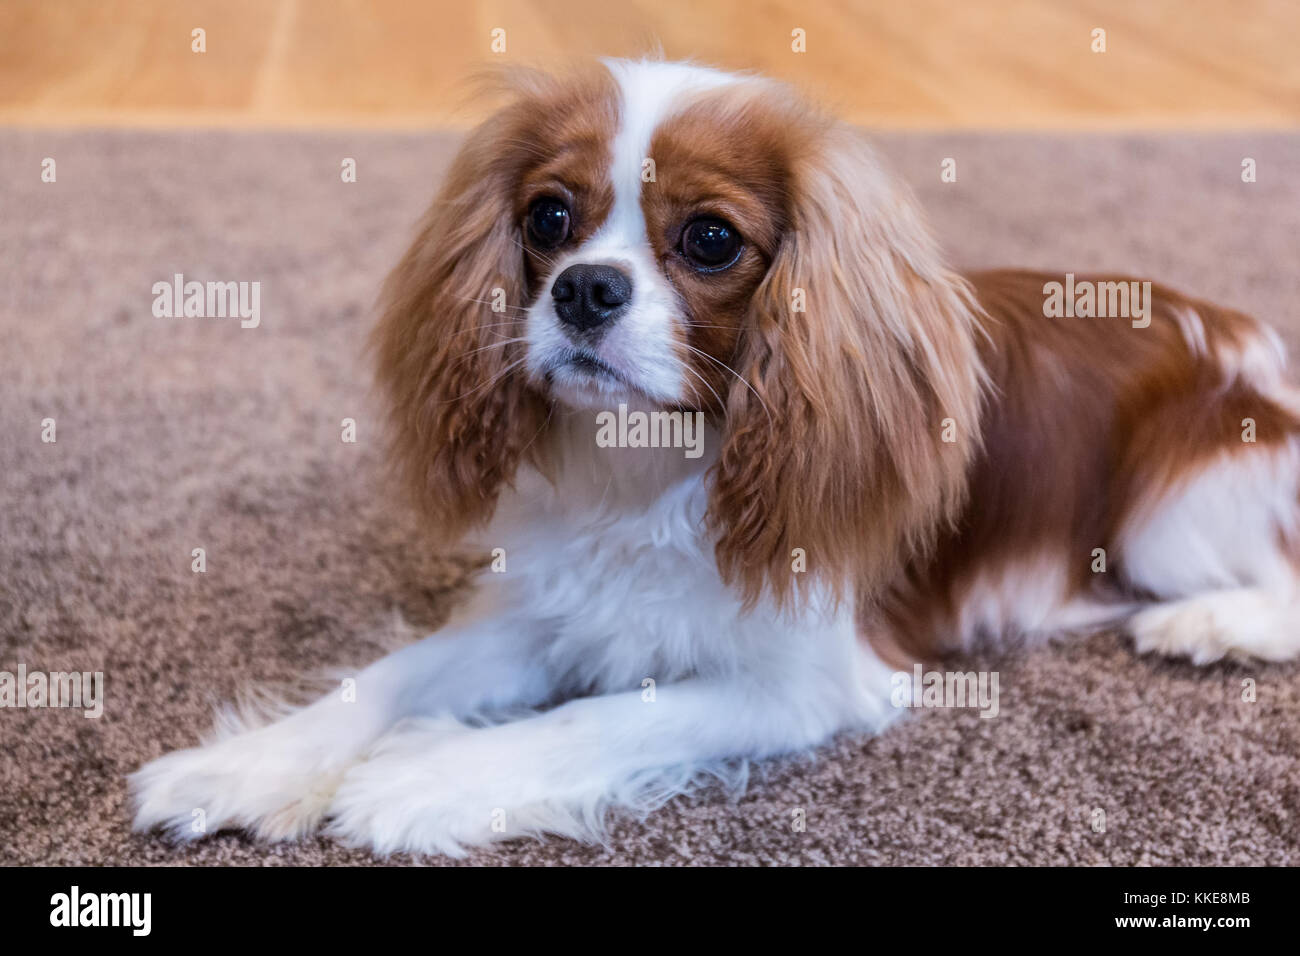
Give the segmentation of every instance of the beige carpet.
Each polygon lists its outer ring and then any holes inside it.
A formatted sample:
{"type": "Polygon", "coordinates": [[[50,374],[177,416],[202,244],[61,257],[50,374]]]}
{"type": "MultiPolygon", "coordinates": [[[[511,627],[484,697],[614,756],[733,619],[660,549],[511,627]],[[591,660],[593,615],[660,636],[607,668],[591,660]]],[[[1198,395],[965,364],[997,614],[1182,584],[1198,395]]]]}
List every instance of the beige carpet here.
{"type": "MultiPolygon", "coordinates": [[[[66,132],[0,130],[0,669],[104,671],[105,715],[94,721],[68,710],[0,710],[0,863],[369,864],[372,857],[318,840],[269,848],[228,833],[184,849],[128,831],[124,776],[149,758],[196,741],[216,705],[249,683],[276,684],[314,666],[359,665],[402,637],[390,626],[397,613],[431,627],[454,600],[461,568],[454,556],[420,545],[401,506],[379,493],[376,417],[359,351],[377,286],[433,189],[454,141],[438,135],[66,132]],[[261,281],[261,327],[242,331],[235,320],[155,319],[151,286],[180,272],[191,278],[261,281]],[[340,183],[341,158],[356,158],[359,182],[340,183]],[[358,420],[359,443],[340,442],[343,417],[358,420]],[[40,182],[42,158],[57,160],[57,183],[40,182]],[[207,573],[190,572],[194,547],[206,548],[207,573]],[[40,441],[42,419],[57,420],[57,442],[40,441]]],[[[980,665],[1001,670],[1001,716],[983,721],[970,711],[927,711],[874,740],[842,739],[809,761],[760,765],[738,803],[712,792],[615,826],[608,848],[554,841],[505,845],[472,856],[478,864],[1243,864],[1300,863],[1300,669],[1294,666],[1191,665],[1133,657],[1122,638],[1106,635],[980,665]],[[1256,681],[1258,700],[1241,701],[1244,679],[1256,681]],[[806,811],[806,832],[791,828],[795,808],[806,811]],[[1090,826],[1096,808],[1105,811],[1105,833],[1090,826]]],[[[1144,273],[1275,320],[1295,344],[1300,327],[1300,137],[1246,134],[1205,137],[1058,138],[987,135],[883,137],[881,146],[918,190],[957,263],[1144,273]],[[939,183],[942,158],[957,158],[958,183],[939,183]],[[1258,183],[1240,182],[1242,157],[1257,160],[1258,183]]]]}

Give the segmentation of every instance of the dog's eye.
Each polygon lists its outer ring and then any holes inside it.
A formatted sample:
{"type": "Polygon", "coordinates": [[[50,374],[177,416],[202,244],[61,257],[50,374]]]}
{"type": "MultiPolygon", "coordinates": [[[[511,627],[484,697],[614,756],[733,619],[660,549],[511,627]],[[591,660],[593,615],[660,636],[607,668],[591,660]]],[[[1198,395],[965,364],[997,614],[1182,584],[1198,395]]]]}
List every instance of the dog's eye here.
{"type": "Polygon", "coordinates": [[[724,270],[736,262],[742,249],[742,241],[738,232],[726,221],[711,217],[702,217],[691,222],[682,233],[681,250],[683,255],[702,271],[711,272],[724,270]]]}
{"type": "Polygon", "coordinates": [[[547,248],[557,247],[569,237],[571,213],[565,203],[558,199],[547,197],[535,201],[529,209],[527,225],[530,236],[537,245],[547,248]]]}

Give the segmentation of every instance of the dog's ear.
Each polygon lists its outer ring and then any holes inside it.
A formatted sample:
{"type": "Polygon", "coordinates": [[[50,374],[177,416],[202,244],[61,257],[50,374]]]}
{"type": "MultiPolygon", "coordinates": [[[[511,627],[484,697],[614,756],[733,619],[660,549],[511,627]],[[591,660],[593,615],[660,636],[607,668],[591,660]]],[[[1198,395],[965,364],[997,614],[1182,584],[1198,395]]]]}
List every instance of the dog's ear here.
{"type": "Polygon", "coordinates": [[[542,426],[541,401],[525,384],[519,338],[525,301],[525,269],[513,204],[527,102],[515,102],[473,131],[455,159],[442,188],[418,229],[418,236],[387,280],[382,297],[382,315],[371,340],[377,359],[377,377],[389,403],[393,462],[402,472],[414,498],[439,532],[456,534],[490,516],[502,487],[511,481],[523,452],[542,426]]]}
{"type": "Polygon", "coordinates": [[[983,374],[976,346],[975,304],[967,283],[946,267],[908,192],[887,178],[866,143],[846,127],[829,125],[791,161],[790,224],[766,277],[754,295],[738,353],[739,378],[730,389],[709,507],[719,569],[751,605],[767,590],[782,605],[815,580],[838,598],[848,589],[867,599],[888,576],[931,545],[938,529],[954,520],[964,497],[967,466],[977,444],[983,374]]]}

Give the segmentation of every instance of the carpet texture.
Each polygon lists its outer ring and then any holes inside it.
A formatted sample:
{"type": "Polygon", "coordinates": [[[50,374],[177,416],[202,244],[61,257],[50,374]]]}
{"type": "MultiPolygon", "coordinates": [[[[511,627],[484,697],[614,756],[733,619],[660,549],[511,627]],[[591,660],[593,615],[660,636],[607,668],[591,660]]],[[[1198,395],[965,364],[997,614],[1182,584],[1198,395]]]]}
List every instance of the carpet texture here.
{"type": "MultiPolygon", "coordinates": [[[[0,130],[0,477],[0,671],[102,670],[107,681],[102,719],[67,710],[0,710],[0,862],[35,864],[372,864],[375,858],[319,840],[265,847],[231,832],[182,849],[129,831],[124,775],[169,749],[192,745],[210,726],[213,707],[249,684],[276,686],[313,667],[357,667],[406,639],[398,615],[420,630],[438,625],[465,582],[461,558],[420,541],[402,504],[382,493],[376,405],[359,352],[380,280],[399,255],[455,146],[453,135],[71,132],[0,130]],[[179,272],[189,278],[261,282],[261,327],[241,330],[236,319],[154,318],[152,285],[179,272]],[[340,182],[342,158],[357,159],[358,182],[340,182]],[[357,420],[357,444],[340,441],[341,419],[357,420]],[[41,182],[43,158],[56,160],[56,183],[41,182]],[[191,572],[192,551],[205,548],[207,572],[191,572]],[[56,443],[40,440],[45,418],[56,419],[56,443]]],[[[472,864],[1284,864],[1300,861],[1300,667],[1138,660],[1120,636],[1104,635],[968,664],[1001,672],[1001,715],[986,721],[970,710],[921,712],[876,739],[842,738],[809,759],[762,763],[739,801],[710,790],[673,803],[647,820],[617,819],[607,847],[559,841],[507,844],[471,855],[472,864]],[[806,831],[791,827],[797,809],[806,813],[806,831]],[[1241,699],[1248,678],[1258,698],[1241,699]]],[[[957,265],[1122,271],[1154,278],[1273,320],[1294,346],[1300,329],[1300,137],[1279,135],[1068,137],[910,134],[879,137],[882,150],[916,189],[957,265]],[[940,183],[942,158],[957,159],[957,183],[940,183]],[[1257,161],[1258,183],[1241,182],[1242,158],[1257,161]]]]}

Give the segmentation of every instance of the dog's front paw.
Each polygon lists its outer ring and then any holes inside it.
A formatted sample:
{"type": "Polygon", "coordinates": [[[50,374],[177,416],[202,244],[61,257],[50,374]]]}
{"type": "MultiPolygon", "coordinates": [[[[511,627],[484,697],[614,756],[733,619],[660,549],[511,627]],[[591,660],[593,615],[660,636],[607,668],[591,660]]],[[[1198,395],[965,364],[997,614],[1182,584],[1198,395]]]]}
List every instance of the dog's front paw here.
{"type": "Polygon", "coordinates": [[[469,729],[450,721],[421,720],[399,725],[382,738],[366,759],[350,768],[337,790],[328,812],[328,833],[349,845],[366,847],[381,854],[399,852],[464,856],[468,848],[545,833],[585,840],[600,839],[601,821],[612,783],[605,775],[569,771],[565,764],[564,737],[539,736],[528,720],[486,729],[469,729]]]}
{"type": "Polygon", "coordinates": [[[510,837],[503,826],[505,810],[493,804],[491,774],[484,775],[487,759],[474,766],[471,740],[474,732],[450,721],[411,721],[387,735],[365,760],[354,765],[341,780],[329,808],[327,834],[348,845],[368,848],[379,854],[404,852],[464,857],[468,848],[510,837]],[[448,746],[449,740],[458,739],[459,746],[448,746]]]}
{"type": "Polygon", "coordinates": [[[297,838],[317,827],[346,768],[332,768],[275,747],[274,742],[253,732],[200,747],[173,752],[149,763],[128,778],[135,806],[134,828],[141,831],[161,826],[175,839],[192,840],[224,828],[241,827],[262,838],[275,841],[297,838]]]}

